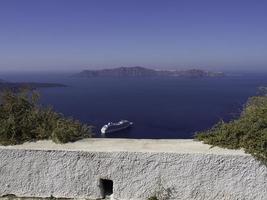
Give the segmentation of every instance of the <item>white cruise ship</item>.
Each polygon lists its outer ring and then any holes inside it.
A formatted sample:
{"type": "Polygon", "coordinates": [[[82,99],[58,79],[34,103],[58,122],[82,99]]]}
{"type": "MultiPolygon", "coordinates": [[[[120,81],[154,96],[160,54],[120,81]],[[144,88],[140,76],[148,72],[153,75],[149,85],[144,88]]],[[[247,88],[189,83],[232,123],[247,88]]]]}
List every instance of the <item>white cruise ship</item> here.
{"type": "Polygon", "coordinates": [[[128,121],[129,120],[122,120],[116,123],[110,122],[102,127],[101,130],[101,132],[102,134],[115,132],[125,129],[126,129],[131,126],[133,125],[133,123],[128,121]]]}

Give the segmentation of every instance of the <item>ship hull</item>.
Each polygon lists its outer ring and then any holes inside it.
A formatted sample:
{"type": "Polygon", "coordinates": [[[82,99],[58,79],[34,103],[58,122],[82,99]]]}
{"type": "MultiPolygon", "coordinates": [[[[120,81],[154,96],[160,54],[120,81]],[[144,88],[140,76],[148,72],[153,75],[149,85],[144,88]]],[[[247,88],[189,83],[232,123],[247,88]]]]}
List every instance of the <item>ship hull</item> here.
{"type": "Polygon", "coordinates": [[[101,132],[102,134],[111,133],[121,131],[127,129],[131,127],[133,123],[130,123],[129,125],[122,127],[114,128],[110,130],[104,129],[102,127],[101,132]]]}

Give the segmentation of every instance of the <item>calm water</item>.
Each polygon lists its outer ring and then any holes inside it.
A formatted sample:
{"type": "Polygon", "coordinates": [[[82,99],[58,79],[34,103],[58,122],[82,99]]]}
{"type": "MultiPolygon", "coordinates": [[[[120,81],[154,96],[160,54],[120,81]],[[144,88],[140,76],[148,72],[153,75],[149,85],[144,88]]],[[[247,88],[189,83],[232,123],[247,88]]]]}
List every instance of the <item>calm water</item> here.
{"type": "Polygon", "coordinates": [[[134,122],[134,128],[117,133],[113,133],[106,137],[141,138],[192,138],[195,131],[204,130],[210,127],[221,119],[228,120],[237,117],[248,97],[256,94],[257,87],[263,85],[267,85],[267,74],[261,74],[233,75],[223,78],[197,79],[155,78],[96,78],[88,79],[70,78],[68,74],[61,75],[51,74],[5,74],[0,77],[10,81],[25,81],[54,82],[68,84],[67,88],[51,88],[41,89],[42,99],[42,104],[47,105],[53,105],[56,110],[67,116],[71,116],[84,122],[92,124],[96,127],[97,136],[100,137],[99,131],[100,127],[110,121],[118,121],[122,119],[127,119],[134,122]]]}

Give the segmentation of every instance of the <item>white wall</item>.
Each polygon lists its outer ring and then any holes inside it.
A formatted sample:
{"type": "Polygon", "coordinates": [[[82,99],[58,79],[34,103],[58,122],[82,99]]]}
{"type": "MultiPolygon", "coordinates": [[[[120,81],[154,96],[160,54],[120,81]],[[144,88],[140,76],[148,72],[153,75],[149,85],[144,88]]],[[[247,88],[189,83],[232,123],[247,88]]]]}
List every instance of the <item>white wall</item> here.
{"type": "Polygon", "coordinates": [[[169,199],[183,199],[187,200],[194,199],[212,200],[217,199],[238,200],[236,199],[266,200],[267,194],[267,168],[248,155],[223,154],[187,153],[141,152],[106,152],[55,150],[18,149],[0,148],[0,196],[11,194],[21,197],[50,197],[83,198],[97,199],[102,197],[100,183],[100,178],[113,180],[114,184],[114,198],[127,200],[134,199],[146,199],[156,193],[162,191],[161,193],[172,197],[169,199]]]}

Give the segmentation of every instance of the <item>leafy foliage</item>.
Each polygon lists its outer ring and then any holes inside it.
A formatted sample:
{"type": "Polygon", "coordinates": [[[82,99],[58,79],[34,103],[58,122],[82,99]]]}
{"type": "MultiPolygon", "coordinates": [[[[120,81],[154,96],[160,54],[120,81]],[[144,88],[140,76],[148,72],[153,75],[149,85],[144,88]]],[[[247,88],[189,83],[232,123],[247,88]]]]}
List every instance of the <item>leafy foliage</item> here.
{"type": "Polygon", "coordinates": [[[157,181],[157,188],[153,195],[146,199],[149,200],[164,200],[173,199],[171,198],[173,194],[174,188],[166,188],[162,182],[162,180],[160,177],[157,181]]]}
{"type": "Polygon", "coordinates": [[[148,200],[157,200],[159,199],[155,196],[151,196],[153,197],[149,197],[148,200]]]}
{"type": "Polygon", "coordinates": [[[260,160],[267,164],[267,96],[257,96],[249,99],[239,119],[234,120],[228,123],[221,121],[208,131],[199,133],[196,134],[196,138],[208,144],[232,149],[236,149],[243,148],[246,152],[251,154],[260,160]]]}
{"type": "Polygon", "coordinates": [[[0,100],[1,103],[0,108],[0,144],[5,145],[13,145],[22,143],[28,141],[42,140],[47,139],[51,139],[57,143],[61,143],[72,142],[84,138],[92,136],[92,127],[82,124],[78,121],[74,120],[70,118],[66,118],[61,114],[55,112],[50,108],[43,108],[38,105],[39,98],[39,94],[33,91],[24,89],[17,92],[7,90],[1,93],[0,100]]]}

